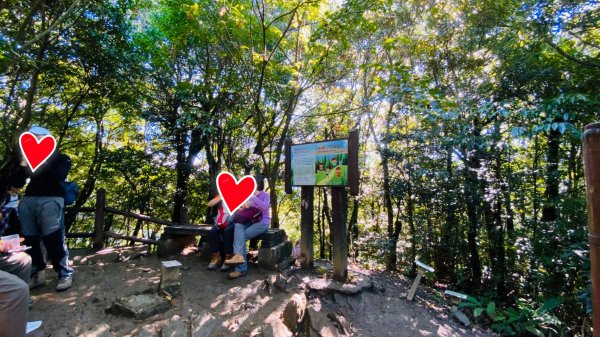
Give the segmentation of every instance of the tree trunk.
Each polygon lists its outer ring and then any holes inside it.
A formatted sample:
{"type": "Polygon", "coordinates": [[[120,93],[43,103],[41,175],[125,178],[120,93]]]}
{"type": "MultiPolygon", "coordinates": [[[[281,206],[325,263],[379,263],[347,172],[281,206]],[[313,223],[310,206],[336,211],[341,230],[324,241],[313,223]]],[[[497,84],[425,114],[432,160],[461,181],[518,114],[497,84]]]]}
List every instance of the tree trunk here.
{"type": "Polygon", "coordinates": [[[356,246],[356,242],[359,236],[359,231],[357,221],[358,223],[358,212],[359,202],[357,197],[353,197],[353,206],[351,215],[348,228],[348,241],[349,245],[352,249],[351,255],[355,261],[358,256],[358,250],[356,246]]]}
{"type": "Polygon", "coordinates": [[[435,257],[436,277],[449,283],[453,283],[456,279],[455,270],[455,254],[460,253],[452,251],[455,241],[452,234],[454,228],[457,223],[456,207],[456,193],[454,187],[452,163],[452,147],[446,146],[446,181],[444,184],[444,197],[443,197],[445,208],[445,221],[441,229],[441,235],[440,240],[436,242],[435,257]]]}
{"type": "MultiPolygon", "coordinates": [[[[466,160],[464,171],[464,191],[465,195],[466,211],[469,223],[468,230],[468,242],[470,257],[470,272],[471,276],[470,281],[472,289],[479,289],[481,282],[481,264],[478,252],[477,237],[477,233],[479,225],[478,216],[478,209],[480,202],[478,191],[478,179],[475,170],[479,166],[479,162],[478,158],[474,158],[466,160]]],[[[467,157],[467,151],[463,151],[463,155],[467,157]]]]}
{"type": "Polygon", "coordinates": [[[548,222],[558,220],[558,211],[557,207],[559,200],[559,161],[560,139],[561,133],[557,130],[553,130],[551,129],[548,134],[548,149],[546,167],[546,178],[545,201],[542,207],[542,213],[541,222],[548,222]]]}

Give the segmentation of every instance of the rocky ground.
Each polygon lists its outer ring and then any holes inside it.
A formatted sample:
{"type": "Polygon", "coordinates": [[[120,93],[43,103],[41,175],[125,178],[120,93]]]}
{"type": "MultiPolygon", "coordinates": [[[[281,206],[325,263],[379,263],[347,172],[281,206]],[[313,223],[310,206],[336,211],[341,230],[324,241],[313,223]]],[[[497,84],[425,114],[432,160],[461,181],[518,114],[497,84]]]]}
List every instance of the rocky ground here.
{"type": "Polygon", "coordinates": [[[158,290],[161,260],[153,256],[146,256],[143,247],[108,248],[99,252],[71,251],[76,275],[73,287],[64,293],[55,293],[57,279],[49,266],[46,272],[48,283],[45,288],[32,291],[34,301],[29,320],[43,320],[42,328],[30,336],[81,336],[92,337],[127,336],[153,337],[287,336],[493,336],[474,329],[467,329],[450,317],[447,305],[424,287],[420,287],[414,302],[408,302],[405,298],[412,281],[384,273],[369,273],[351,265],[349,271],[352,282],[344,286],[328,280],[327,262],[318,262],[316,271],[306,272],[294,267],[281,273],[266,271],[251,265],[248,275],[236,280],[228,280],[226,273],[206,270],[207,263],[192,249],[175,258],[182,263],[179,290],[166,293],[158,290]],[[143,319],[130,318],[107,313],[106,309],[125,296],[146,293],[168,303],[165,311],[143,319]]]}

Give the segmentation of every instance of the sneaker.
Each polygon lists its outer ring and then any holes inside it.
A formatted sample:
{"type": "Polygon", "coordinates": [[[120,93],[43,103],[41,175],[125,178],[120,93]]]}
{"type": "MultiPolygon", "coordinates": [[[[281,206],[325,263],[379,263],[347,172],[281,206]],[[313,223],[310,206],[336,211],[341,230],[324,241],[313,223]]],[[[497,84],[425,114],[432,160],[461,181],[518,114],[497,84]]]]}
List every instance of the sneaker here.
{"type": "Polygon", "coordinates": [[[221,257],[219,253],[213,253],[212,256],[211,260],[207,268],[209,270],[214,270],[218,268],[222,261],[221,257]]]}
{"type": "Polygon", "coordinates": [[[60,279],[56,288],[57,293],[58,292],[61,292],[66,290],[70,288],[72,284],[72,277],[70,276],[68,277],[64,277],[60,279]]]}
{"type": "Polygon", "coordinates": [[[244,263],[245,261],[242,255],[239,254],[235,254],[231,259],[225,260],[225,264],[229,265],[233,265],[240,264],[244,263]]]}
{"type": "Polygon", "coordinates": [[[45,272],[46,271],[42,270],[40,271],[39,271],[33,275],[31,277],[29,285],[30,289],[34,289],[38,288],[43,287],[46,285],[46,281],[45,272]]]}
{"type": "Polygon", "coordinates": [[[232,279],[236,279],[245,275],[246,275],[246,272],[242,272],[234,271],[229,274],[229,278],[232,279]]]}
{"type": "Polygon", "coordinates": [[[42,325],[42,321],[34,321],[30,322],[27,322],[26,329],[26,334],[30,333],[38,329],[42,325]]]}

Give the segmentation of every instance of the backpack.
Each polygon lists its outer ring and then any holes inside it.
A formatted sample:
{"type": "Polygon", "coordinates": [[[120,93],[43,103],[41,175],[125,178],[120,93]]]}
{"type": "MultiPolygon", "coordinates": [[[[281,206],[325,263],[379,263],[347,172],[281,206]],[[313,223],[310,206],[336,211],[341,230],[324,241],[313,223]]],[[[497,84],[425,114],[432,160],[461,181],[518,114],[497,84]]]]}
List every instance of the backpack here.
{"type": "Polygon", "coordinates": [[[63,188],[64,194],[64,204],[66,205],[70,205],[74,204],[77,199],[79,191],[79,189],[78,185],[74,182],[61,181],[61,187],[63,188]]]}
{"type": "Polygon", "coordinates": [[[222,205],[218,208],[218,213],[216,218],[215,221],[218,227],[218,228],[223,229],[227,227],[228,221],[230,215],[224,211],[224,209],[222,205]]]}
{"type": "Polygon", "coordinates": [[[233,219],[235,223],[246,224],[251,224],[259,222],[262,220],[262,214],[261,210],[255,207],[249,207],[247,208],[242,208],[237,210],[233,215],[233,219]]]}

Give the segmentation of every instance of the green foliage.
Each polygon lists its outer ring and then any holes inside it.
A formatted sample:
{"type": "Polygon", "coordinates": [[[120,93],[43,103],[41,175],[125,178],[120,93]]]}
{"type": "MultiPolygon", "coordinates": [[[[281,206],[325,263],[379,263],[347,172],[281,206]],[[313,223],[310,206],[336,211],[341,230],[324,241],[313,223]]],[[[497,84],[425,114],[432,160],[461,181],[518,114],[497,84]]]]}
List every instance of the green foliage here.
{"type": "Polygon", "coordinates": [[[460,303],[459,307],[464,308],[469,308],[472,312],[474,318],[484,324],[489,324],[494,331],[503,335],[510,336],[519,336],[530,333],[536,336],[555,336],[562,332],[564,324],[555,316],[551,314],[551,311],[557,309],[563,302],[562,298],[553,298],[546,301],[539,307],[535,309],[532,304],[522,299],[517,300],[517,308],[508,307],[508,308],[497,307],[495,302],[484,298],[479,299],[469,296],[466,300],[460,303]]]}

